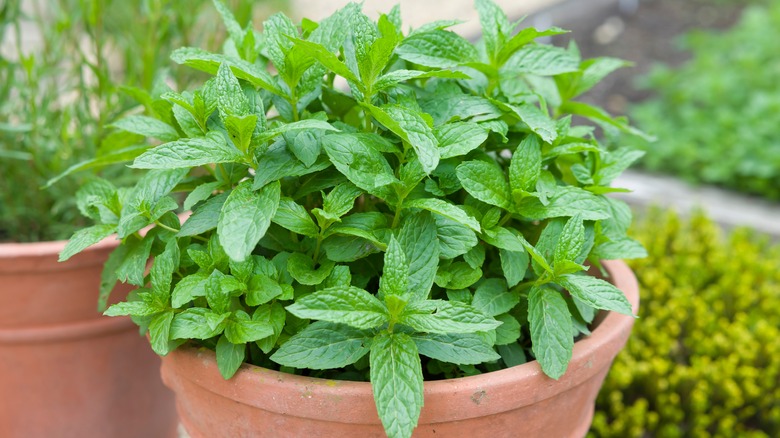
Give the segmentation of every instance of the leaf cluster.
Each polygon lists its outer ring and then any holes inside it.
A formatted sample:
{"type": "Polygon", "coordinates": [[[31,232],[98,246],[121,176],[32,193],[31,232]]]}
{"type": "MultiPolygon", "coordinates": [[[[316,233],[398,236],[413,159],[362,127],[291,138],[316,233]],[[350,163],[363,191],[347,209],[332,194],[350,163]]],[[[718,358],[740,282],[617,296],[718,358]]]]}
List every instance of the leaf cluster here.
{"type": "Polygon", "coordinates": [[[211,75],[202,86],[192,91],[162,93],[158,99],[170,112],[125,118],[114,126],[163,142],[136,156],[131,167],[149,170],[134,188],[120,190],[101,180],[79,191],[80,206],[99,224],[77,232],[62,255],[63,260],[115,231],[123,242],[106,264],[104,292],[118,279],[139,287],[133,298],[108,308],[107,315],[132,315],[149,333],[153,349],[162,356],[190,339],[215,350],[221,375],[229,379],[244,361],[303,374],[371,380],[379,415],[389,437],[410,437],[420,415],[424,372],[439,377],[466,375],[512,366],[536,357],[546,374],[557,379],[565,372],[576,335],[585,334],[598,309],[632,314],[624,295],[607,281],[586,274],[586,262],[598,269],[600,259],[643,257],[644,248],[625,234],[632,217],[627,205],[605,196],[613,179],[642,154],[626,150],[606,151],[593,136],[593,127],[572,125],[573,114],[628,130],[633,129],[599,109],[573,100],[623,63],[612,59],[581,60],[575,46],[565,49],[537,43],[536,38],[563,32],[559,29],[518,29],[491,1],[476,1],[486,31],[482,42],[475,45],[447,29],[453,22],[437,22],[403,33],[398,6],[374,22],[352,3],[318,24],[305,19],[299,26],[280,13],[263,22],[263,33],[238,24],[223,3],[215,2],[231,37],[222,54],[189,47],[176,50],[171,59],[211,75]],[[192,212],[182,223],[174,212],[180,207],[192,212]],[[153,226],[144,236],[138,231],[153,226]]]}
{"type": "Polygon", "coordinates": [[[773,42],[780,38],[780,6],[776,2],[770,5],[747,8],[738,24],[728,31],[718,33],[699,31],[688,34],[684,40],[685,49],[691,52],[692,59],[679,68],[659,67],[645,79],[646,86],[655,93],[655,97],[633,108],[631,112],[639,125],[659,136],[659,141],[641,146],[649,152],[641,164],[650,170],[674,174],[693,182],[714,184],[774,199],[780,199],[780,186],[777,176],[780,171],[780,138],[776,127],[780,125],[780,97],[776,77],[780,65],[773,42]]]}
{"type": "Polygon", "coordinates": [[[649,257],[630,262],[637,275],[643,295],[639,313],[642,323],[635,326],[626,349],[617,357],[599,395],[590,436],[601,437],[635,437],[654,436],[771,437],[780,435],[780,388],[775,384],[780,378],[780,324],[780,246],[767,237],[745,229],[733,230],[728,237],[715,222],[699,213],[688,219],[682,219],[672,212],[653,211],[637,223],[636,236],[648,247],[649,257]]]}

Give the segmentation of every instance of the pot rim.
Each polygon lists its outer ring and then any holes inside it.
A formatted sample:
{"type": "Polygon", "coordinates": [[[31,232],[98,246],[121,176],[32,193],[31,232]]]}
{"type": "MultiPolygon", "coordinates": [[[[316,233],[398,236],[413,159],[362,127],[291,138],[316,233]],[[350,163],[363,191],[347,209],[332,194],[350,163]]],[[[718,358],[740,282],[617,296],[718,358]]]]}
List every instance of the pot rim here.
{"type": "MultiPolygon", "coordinates": [[[[627,339],[635,318],[613,312],[606,312],[606,317],[592,330],[592,334],[576,342],[568,370],[557,382],[544,374],[536,360],[513,367],[474,376],[424,382],[425,405],[420,416],[420,424],[453,421],[494,414],[530,405],[555,396],[581,384],[610,366],[612,361],[627,339]],[[437,404],[436,417],[426,414],[426,405],[437,404]]],[[[174,389],[183,384],[200,386],[208,392],[268,411],[289,415],[331,421],[373,424],[379,421],[374,404],[358,403],[368,397],[374,400],[370,383],[332,380],[288,374],[244,363],[231,380],[224,380],[217,370],[215,353],[204,347],[182,346],[163,358],[162,374],[164,382],[174,389]],[[331,399],[344,403],[346,398],[352,408],[344,413],[323,409],[331,399]],[[288,394],[275,395],[275,391],[288,394]]],[[[636,315],[639,304],[638,283],[631,269],[622,261],[603,261],[603,266],[610,275],[611,282],[625,293],[636,315]]]]}

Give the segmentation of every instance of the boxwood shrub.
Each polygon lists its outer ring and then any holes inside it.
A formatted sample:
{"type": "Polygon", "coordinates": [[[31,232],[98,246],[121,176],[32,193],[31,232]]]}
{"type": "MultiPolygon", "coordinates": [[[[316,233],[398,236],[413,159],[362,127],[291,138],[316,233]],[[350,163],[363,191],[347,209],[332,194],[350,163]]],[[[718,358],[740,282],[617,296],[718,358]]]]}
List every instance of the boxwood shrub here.
{"type": "Polygon", "coordinates": [[[642,303],[637,321],[627,347],[617,358],[600,394],[591,433],[592,437],[780,437],[780,279],[780,246],[746,230],[736,230],[726,241],[715,223],[698,214],[687,222],[670,213],[653,212],[639,226],[635,234],[647,246],[649,258],[630,262],[640,281],[642,303]]]}

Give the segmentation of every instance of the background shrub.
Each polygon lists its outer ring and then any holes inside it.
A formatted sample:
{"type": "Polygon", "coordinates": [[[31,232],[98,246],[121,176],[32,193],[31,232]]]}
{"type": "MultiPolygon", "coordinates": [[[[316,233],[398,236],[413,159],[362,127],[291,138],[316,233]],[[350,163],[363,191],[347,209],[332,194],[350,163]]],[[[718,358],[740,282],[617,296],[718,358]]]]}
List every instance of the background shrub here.
{"type": "Polygon", "coordinates": [[[640,128],[658,136],[658,141],[644,145],[649,153],[641,163],[650,170],[674,173],[690,181],[716,184],[780,200],[780,97],[780,61],[777,44],[780,39],[780,1],[771,5],[746,9],[739,23],[723,34],[702,31],[691,33],[684,40],[684,46],[691,51],[693,58],[679,69],[659,67],[647,77],[647,84],[658,97],[632,108],[632,119],[640,128]]]}
{"type": "Polygon", "coordinates": [[[639,225],[636,235],[649,251],[649,258],[630,262],[640,281],[641,306],[638,319],[626,349],[617,358],[598,399],[591,437],[780,437],[780,271],[780,246],[772,246],[767,240],[746,230],[737,230],[725,241],[717,225],[699,214],[685,223],[672,213],[663,214],[655,211],[639,225]]]}

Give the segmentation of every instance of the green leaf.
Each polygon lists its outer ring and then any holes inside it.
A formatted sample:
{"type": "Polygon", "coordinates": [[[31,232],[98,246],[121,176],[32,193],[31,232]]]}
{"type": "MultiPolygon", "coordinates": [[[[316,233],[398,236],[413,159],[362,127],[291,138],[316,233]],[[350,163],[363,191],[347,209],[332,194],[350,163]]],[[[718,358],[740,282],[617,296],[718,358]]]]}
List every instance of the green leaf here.
{"type": "Polygon", "coordinates": [[[564,113],[579,115],[589,119],[598,123],[602,123],[615,128],[619,130],[639,137],[648,141],[654,141],[655,137],[649,135],[629,125],[625,118],[612,118],[604,109],[581,102],[567,101],[560,107],[560,111],[564,113]]]}
{"type": "Polygon", "coordinates": [[[248,342],[252,342],[274,335],[274,330],[270,323],[266,321],[253,320],[246,312],[238,310],[234,312],[227,320],[224,332],[224,337],[234,344],[243,344],[248,342]]]}
{"type": "Polygon", "coordinates": [[[462,37],[452,32],[441,30],[433,30],[428,32],[415,33],[404,39],[396,50],[396,54],[401,58],[412,63],[434,68],[450,68],[478,60],[478,53],[472,44],[462,37]]]}
{"type": "Polygon", "coordinates": [[[275,362],[287,367],[315,369],[337,369],[352,364],[369,352],[370,333],[364,330],[359,330],[344,324],[339,324],[323,321],[316,321],[292,337],[279,348],[270,358],[275,362]]]}
{"type": "Polygon", "coordinates": [[[78,230],[73,235],[69,240],[59,255],[59,262],[66,261],[76,254],[93,245],[107,238],[116,231],[116,225],[110,224],[96,224],[96,225],[78,230]]]}
{"type": "Polygon", "coordinates": [[[110,317],[121,316],[147,316],[156,314],[162,311],[160,308],[144,301],[129,301],[127,302],[122,302],[111,305],[103,314],[110,317]]]}
{"type": "Polygon", "coordinates": [[[252,141],[252,137],[257,127],[258,121],[257,115],[253,114],[249,114],[241,117],[228,114],[224,119],[225,127],[235,147],[244,152],[248,150],[252,141]]]}
{"type": "Polygon", "coordinates": [[[444,267],[440,267],[437,273],[436,284],[442,288],[453,289],[461,289],[469,287],[481,279],[483,274],[480,268],[473,268],[464,262],[456,262],[444,267]]]}
{"type": "Polygon", "coordinates": [[[545,287],[535,287],[530,290],[528,301],[528,315],[532,345],[532,350],[544,373],[550,377],[557,380],[564,374],[572,355],[573,343],[571,314],[563,297],[559,292],[545,287]]]}
{"type": "Polygon", "coordinates": [[[555,281],[565,288],[576,298],[586,304],[599,309],[614,311],[623,314],[633,316],[631,305],[626,298],[624,293],[619,289],[610,283],[606,281],[587,275],[581,275],[569,274],[558,278],[555,281]]]}
{"type": "Polygon", "coordinates": [[[483,33],[483,39],[486,51],[490,60],[496,60],[499,50],[503,47],[506,37],[512,33],[513,27],[510,23],[506,15],[500,7],[490,0],[476,0],[475,5],[478,12],[483,33]]]}
{"type": "Polygon", "coordinates": [[[319,229],[309,214],[304,207],[296,203],[291,199],[286,197],[282,197],[272,221],[273,222],[287,229],[304,236],[315,237],[319,234],[319,229]]]}
{"type": "Polygon", "coordinates": [[[335,134],[324,136],[322,144],[327,154],[336,168],[354,184],[365,191],[386,200],[392,196],[393,191],[388,184],[396,180],[392,169],[384,156],[373,148],[359,136],[352,134],[335,134]]]}
{"type": "Polygon", "coordinates": [[[496,328],[495,333],[495,345],[505,345],[515,343],[517,342],[521,335],[521,327],[519,322],[512,316],[506,313],[495,316],[496,320],[500,321],[501,325],[496,328]]]}
{"type": "Polygon", "coordinates": [[[594,177],[596,184],[601,185],[608,185],[624,171],[640,158],[646,154],[643,151],[624,148],[606,153],[601,153],[602,161],[597,173],[594,177]]]}
{"type": "Polygon", "coordinates": [[[342,183],[333,188],[323,200],[323,209],[327,212],[337,217],[341,217],[347,213],[353,208],[354,202],[363,192],[361,189],[350,183],[342,183]]]}
{"type": "Polygon", "coordinates": [[[529,263],[529,254],[525,251],[512,251],[503,249],[499,249],[499,253],[502,270],[510,288],[515,286],[524,279],[529,263]]]}
{"type": "Polygon", "coordinates": [[[300,253],[294,253],[289,256],[287,263],[287,267],[288,271],[293,278],[300,283],[306,285],[317,285],[323,282],[328,276],[335,265],[331,260],[324,260],[319,267],[315,269],[313,260],[307,255],[300,253]]]}
{"type": "Polygon", "coordinates": [[[129,237],[125,240],[124,245],[127,249],[121,262],[116,268],[115,272],[119,281],[132,284],[141,287],[144,283],[144,273],[151,250],[154,238],[148,236],[142,240],[135,237],[129,237]]]}
{"type": "Polygon", "coordinates": [[[509,174],[510,184],[513,191],[520,190],[528,192],[533,192],[540,175],[542,163],[541,148],[541,143],[539,139],[536,135],[528,135],[522,140],[513,153],[509,169],[509,174]]]}
{"type": "Polygon", "coordinates": [[[322,45],[314,42],[297,39],[292,39],[293,43],[297,46],[302,48],[310,56],[314,58],[327,69],[340,76],[348,80],[356,83],[360,82],[356,75],[332,52],[322,45]]]}
{"type": "Polygon", "coordinates": [[[300,318],[316,319],[349,325],[359,329],[370,329],[384,324],[388,320],[387,310],[377,298],[364,290],[350,286],[338,286],[318,291],[300,298],[293,304],[286,307],[289,312],[300,318]]]}
{"type": "Polygon", "coordinates": [[[265,321],[270,323],[273,329],[273,335],[257,341],[256,343],[263,353],[268,354],[273,350],[285,326],[287,314],[281,303],[277,302],[260,306],[253,312],[252,320],[265,321]]]}
{"type": "Polygon", "coordinates": [[[225,327],[229,313],[218,314],[209,309],[200,307],[193,307],[176,314],[171,325],[170,336],[171,339],[197,339],[206,340],[221,334],[225,327]]]}
{"type": "Polygon", "coordinates": [[[564,226],[558,239],[554,252],[554,265],[566,260],[570,261],[574,261],[578,260],[585,243],[585,229],[581,214],[577,214],[569,219],[564,226]]]}
{"type": "Polygon", "coordinates": [[[583,61],[580,67],[582,72],[574,92],[569,98],[576,97],[589,90],[612,72],[620,68],[631,66],[631,63],[620,59],[607,57],[591,59],[583,61]]]}
{"type": "Polygon", "coordinates": [[[433,78],[460,79],[471,79],[469,76],[461,72],[445,70],[429,71],[407,70],[401,69],[388,72],[377,79],[373,87],[374,92],[379,92],[392,87],[400,83],[411,81],[416,79],[433,78]]]}
{"type": "Polygon", "coordinates": [[[203,183],[194,188],[187,196],[183,204],[183,208],[185,211],[190,210],[198,203],[211,197],[212,193],[222,185],[222,182],[214,181],[216,182],[203,183]]]}
{"type": "Polygon", "coordinates": [[[283,134],[290,132],[304,130],[315,130],[336,131],[338,130],[325,121],[314,119],[307,119],[284,124],[274,129],[268,130],[259,134],[253,141],[257,143],[263,143],[273,139],[283,134]]]}
{"type": "Polygon", "coordinates": [[[209,306],[217,313],[223,313],[229,311],[230,303],[230,296],[229,291],[222,287],[222,280],[227,276],[218,270],[214,270],[205,282],[204,287],[205,295],[209,306]]]}
{"type": "Polygon", "coordinates": [[[531,27],[523,29],[512,37],[501,49],[497,57],[498,65],[502,64],[519,49],[527,44],[537,38],[558,35],[568,33],[568,31],[554,26],[542,31],[540,31],[531,27]]]}
{"type": "Polygon", "coordinates": [[[179,135],[173,127],[162,121],[147,116],[133,115],[120,119],[108,126],[147,137],[156,138],[165,142],[173,141],[179,138],[179,135]]]}
{"type": "Polygon", "coordinates": [[[222,335],[217,342],[216,349],[216,356],[218,368],[221,374],[224,379],[230,379],[237,371],[243,362],[245,357],[246,344],[237,345],[230,342],[225,335],[222,335]]]}
{"type": "Polygon", "coordinates": [[[497,349],[506,367],[511,367],[523,364],[527,362],[525,351],[518,343],[511,343],[509,344],[497,346],[497,349]]]}
{"type": "Polygon", "coordinates": [[[321,152],[321,137],[312,132],[305,130],[300,130],[285,136],[288,149],[307,167],[313,166],[321,152]]]}
{"type": "Polygon", "coordinates": [[[467,213],[460,207],[440,199],[436,198],[423,198],[405,202],[405,208],[418,208],[430,211],[450,219],[468,227],[477,232],[482,232],[478,221],[467,213]]]}
{"type": "Polygon", "coordinates": [[[385,246],[384,241],[380,238],[382,230],[387,228],[387,217],[381,213],[377,212],[369,212],[365,213],[356,213],[343,217],[340,223],[330,226],[325,234],[325,238],[335,234],[341,234],[360,237],[369,241],[378,247],[383,249],[385,246]]]}
{"type": "MultiPolygon", "coordinates": [[[[436,225],[440,256],[446,259],[452,259],[460,255],[466,254],[471,250],[477,247],[479,241],[474,231],[463,225],[444,216],[436,215],[434,218],[436,225]]],[[[469,263],[473,268],[481,267],[481,262],[476,265],[469,263]]],[[[484,262],[484,249],[483,251],[483,260],[484,262]]]]}
{"type": "Polygon", "coordinates": [[[528,126],[531,131],[537,135],[544,141],[548,143],[553,143],[558,137],[555,121],[545,112],[536,106],[532,104],[512,105],[508,104],[498,103],[500,107],[512,113],[528,126]]]}
{"type": "Polygon", "coordinates": [[[269,184],[257,191],[252,191],[252,181],[246,179],[236,187],[227,198],[220,214],[217,229],[217,233],[221,244],[230,258],[236,261],[242,261],[250,255],[260,239],[264,236],[279,205],[281,192],[279,181],[269,184]]]}
{"type": "Polygon", "coordinates": [[[504,173],[497,165],[486,162],[474,160],[461,163],[456,170],[457,176],[464,188],[470,195],[479,200],[489,204],[504,208],[508,208],[510,204],[510,189],[504,173]]]}
{"type": "Polygon", "coordinates": [[[244,158],[241,152],[226,141],[222,134],[211,132],[205,137],[183,139],[161,145],[148,150],[136,158],[130,167],[141,169],[166,169],[195,167],[208,164],[234,162],[243,162],[244,158]]]}
{"type": "Polygon", "coordinates": [[[505,63],[501,70],[507,72],[529,74],[544,76],[551,76],[578,71],[580,60],[578,56],[570,51],[563,48],[547,45],[535,44],[531,44],[521,48],[512,55],[505,63]]]}
{"type": "Polygon", "coordinates": [[[390,241],[384,256],[384,263],[379,285],[379,296],[396,295],[404,298],[408,297],[409,271],[409,266],[406,259],[406,255],[395,237],[391,235],[390,241]]]}
{"type": "Polygon", "coordinates": [[[418,334],[412,336],[420,354],[444,362],[462,365],[475,365],[487,362],[492,362],[497,360],[501,357],[495,352],[490,344],[486,343],[484,338],[477,334],[443,334],[429,333],[427,334],[418,334]]]}
{"type": "Polygon", "coordinates": [[[408,335],[383,332],[374,338],[370,351],[370,378],[377,410],[388,438],[406,438],[410,437],[417,424],[423,403],[423,381],[422,370],[417,348],[414,342],[408,335]]]}
{"type": "Polygon", "coordinates": [[[168,240],[164,251],[160,254],[154,257],[154,261],[150,270],[150,280],[153,293],[167,301],[170,297],[170,289],[174,272],[178,269],[180,261],[180,250],[176,238],[168,240]]]}
{"type": "Polygon", "coordinates": [[[519,294],[507,291],[507,284],[503,280],[492,278],[484,281],[479,285],[475,291],[471,304],[476,309],[486,315],[493,316],[508,312],[519,303],[519,294]]]}
{"type": "Polygon", "coordinates": [[[168,310],[155,315],[151,318],[151,322],[149,324],[149,334],[151,347],[154,352],[161,356],[165,356],[170,350],[170,346],[169,342],[170,338],[170,330],[174,314],[173,310],[168,310]]]}
{"type": "Polygon", "coordinates": [[[477,148],[484,143],[488,136],[488,131],[477,123],[469,122],[455,122],[442,125],[434,129],[434,135],[437,139],[439,143],[440,153],[442,159],[465,155],[469,152],[477,148]]]}
{"type": "Polygon", "coordinates": [[[264,304],[283,294],[283,290],[277,281],[264,274],[257,274],[252,276],[249,282],[245,299],[248,306],[256,306],[264,304]]]}
{"type": "MultiPolygon", "coordinates": [[[[265,48],[271,61],[278,71],[284,76],[291,77],[291,67],[288,63],[290,53],[293,46],[292,39],[298,36],[298,32],[296,27],[289,18],[282,13],[275,13],[263,22],[263,29],[266,42],[265,48]]],[[[288,84],[292,87],[294,84],[288,84]]]]}
{"type": "Polygon", "coordinates": [[[174,50],[170,57],[175,62],[179,64],[183,64],[207,73],[211,75],[215,75],[223,63],[227,63],[236,77],[245,80],[254,85],[269,91],[277,95],[284,95],[283,91],[276,85],[273,77],[265,70],[246,61],[240,59],[218,54],[210,53],[198,48],[184,47],[174,50]]]}
{"type": "Polygon", "coordinates": [[[398,235],[398,240],[406,255],[406,260],[409,265],[409,291],[412,297],[423,299],[427,297],[434,281],[439,261],[439,255],[436,224],[430,214],[425,211],[406,218],[398,235]]]}
{"type": "Polygon", "coordinates": [[[213,0],[214,5],[221,17],[233,42],[238,46],[243,40],[243,32],[238,22],[237,22],[229,8],[220,0],[213,0]]]}
{"type": "Polygon", "coordinates": [[[425,173],[429,174],[437,167],[439,160],[438,142],[431,128],[420,113],[398,105],[387,105],[380,108],[366,104],[374,117],[382,124],[414,149],[425,173]]]}
{"type": "Polygon", "coordinates": [[[598,244],[593,249],[592,256],[598,259],[604,260],[635,259],[644,258],[648,256],[647,250],[643,247],[641,243],[628,237],[613,238],[609,241],[598,244]]]}
{"type": "Polygon", "coordinates": [[[215,80],[215,89],[217,100],[217,106],[223,119],[229,116],[243,117],[249,115],[252,109],[247,98],[242,89],[240,84],[227,63],[222,63],[219,68],[215,80]]]}
{"type": "Polygon", "coordinates": [[[471,333],[495,329],[500,323],[491,317],[480,312],[473,307],[464,303],[453,301],[430,300],[408,304],[399,322],[421,332],[446,334],[451,333],[471,333]]]}
{"type": "Polygon", "coordinates": [[[227,191],[209,199],[195,209],[193,213],[185,222],[181,227],[178,234],[179,237],[192,236],[201,234],[211,230],[217,227],[222,208],[229,194],[227,191]]]}
{"type": "Polygon", "coordinates": [[[548,200],[548,204],[544,205],[538,198],[532,197],[523,198],[517,206],[517,211],[524,216],[533,219],[542,219],[558,217],[567,217],[581,214],[583,220],[600,220],[609,218],[607,202],[603,196],[595,195],[585,190],[570,186],[559,186],[548,200]]]}

